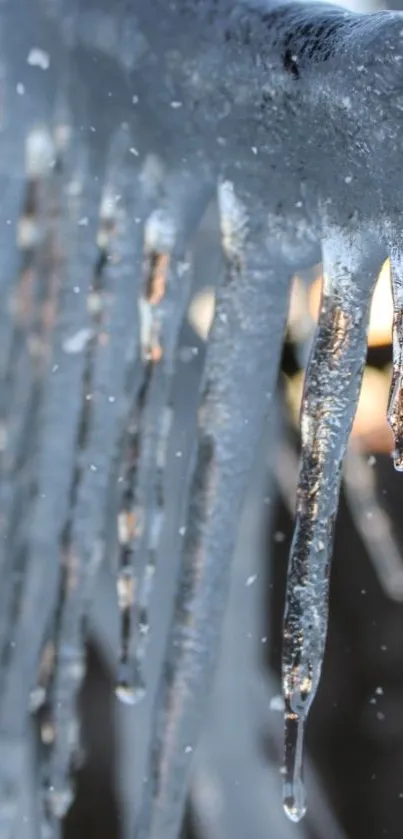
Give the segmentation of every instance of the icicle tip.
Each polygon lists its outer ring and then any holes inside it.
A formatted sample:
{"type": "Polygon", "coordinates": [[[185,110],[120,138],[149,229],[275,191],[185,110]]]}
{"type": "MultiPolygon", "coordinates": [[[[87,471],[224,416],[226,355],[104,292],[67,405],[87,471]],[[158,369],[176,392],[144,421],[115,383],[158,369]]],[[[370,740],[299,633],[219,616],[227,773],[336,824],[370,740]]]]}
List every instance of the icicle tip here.
{"type": "Polygon", "coordinates": [[[306,802],[304,785],[302,781],[297,781],[292,784],[285,783],[284,788],[283,805],[284,811],[287,816],[292,822],[297,823],[302,820],[306,813],[306,802]]]}
{"type": "Polygon", "coordinates": [[[144,698],[146,694],[146,688],[144,684],[139,684],[135,686],[124,683],[118,683],[115,689],[115,695],[124,704],[133,706],[139,704],[144,698]]]}

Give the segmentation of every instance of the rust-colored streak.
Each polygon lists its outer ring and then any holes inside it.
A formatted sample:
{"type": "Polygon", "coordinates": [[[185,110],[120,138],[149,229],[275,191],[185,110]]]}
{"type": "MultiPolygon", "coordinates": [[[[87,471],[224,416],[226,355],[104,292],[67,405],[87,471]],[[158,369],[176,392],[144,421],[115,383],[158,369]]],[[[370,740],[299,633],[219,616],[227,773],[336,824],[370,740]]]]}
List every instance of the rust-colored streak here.
{"type": "Polygon", "coordinates": [[[170,261],[170,253],[159,253],[153,252],[150,258],[150,267],[148,279],[146,287],[146,296],[149,303],[153,306],[158,305],[162,300],[166,291],[167,279],[170,261]]]}

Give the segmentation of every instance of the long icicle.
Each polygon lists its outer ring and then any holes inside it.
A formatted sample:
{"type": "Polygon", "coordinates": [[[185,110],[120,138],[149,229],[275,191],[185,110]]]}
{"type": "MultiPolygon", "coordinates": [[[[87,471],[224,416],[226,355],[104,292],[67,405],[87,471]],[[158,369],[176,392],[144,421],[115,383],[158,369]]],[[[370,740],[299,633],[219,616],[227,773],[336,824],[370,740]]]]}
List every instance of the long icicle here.
{"type": "MultiPolygon", "coordinates": [[[[175,187],[182,187],[180,176],[171,186],[166,212],[153,214],[146,225],[145,248],[151,265],[143,305],[149,320],[149,346],[143,348],[147,353],[146,366],[140,396],[135,394],[134,414],[128,430],[128,443],[132,448],[132,455],[129,459],[124,492],[126,507],[119,516],[122,523],[121,572],[118,576],[118,592],[122,597],[122,607],[126,605],[127,558],[132,558],[136,592],[133,604],[128,599],[128,609],[121,608],[121,656],[117,695],[126,702],[137,702],[144,696],[145,680],[143,669],[149,632],[149,612],[161,530],[164,514],[164,481],[166,453],[173,411],[170,402],[177,341],[189,296],[191,283],[190,264],[185,262],[183,249],[206,207],[209,193],[204,184],[191,179],[188,189],[178,207],[175,187]]],[[[129,573],[129,586],[132,577],[129,573]]]]}
{"type": "Polygon", "coordinates": [[[67,811],[72,799],[70,780],[72,764],[78,744],[76,706],[85,668],[84,632],[83,621],[88,608],[95,577],[103,557],[104,517],[109,481],[110,459],[119,444],[126,408],[125,385],[127,348],[136,323],[137,284],[142,256],[142,224],[148,203],[140,186],[140,173],[137,166],[133,166],[129,150],[130,138],[125,130],[119,133],[112,144],[109,176],[107,187],[116,215],[116,232],[110,247],[109,262],[105,269],[105,297],[109,302],[98,325],[91,377],[91,408],[81,454],[81,469],[77,483],[66,547],[66,579],[61,608],[54,692],[54,719],[56,735],[51,757],[49,805],[55,815],[62,817],[67,811]]]}
{"type": "MultiPolygon", "coordinates": [[[[84,359],[81,353],[66,353],[63,348],[75,329],[84,332],[87,326],[86,301],[85,291],[91,280],[91,269],[95,266],[95,241],[90,237],[91,223],[84,228],[72,222],[72,236],[66,238],[67,247],[66,262],[62,275],[64,282],[62,294],[64,305],[55,330],[52,368],[49,372],[44,398],[42,431],[38,456],[38,492],[29,525],[30,540],[23,594],[27,594],[13,631],[16,642],[6,675],[0,715],[0,728],[3,750],[3,736],[16,738],[16,747],[25,733],[29,693],[34,684],[36,669],[45,634],[52,620],[53,607],[57,596],[60,568],[59,563],[60,535],[67,515],[80,410],[80,384],[84,359]],[[55,463],[60,471],[55,493],[55,463]],[[63,429],[63,445],[60,444],[60,429],[63,429]],[[76,294],[76,285],[79,280],[80,286],[76,294]]],[[[87,210],[88,217],[98,212],[98,203],[88,179],[83,188],[84,193],[80,208],[87,210]]]]}
{"type": "Polygon", "coordinates": [[[237,524],[264,419],[270,409],[276,382],[287,308],[289,283],[288,270],[281,261],[273,266],[271,253],[265,246],[265,216],[248,195],[240,201],[231,182],[225,182],[220,191],[220,209],[223,239],[227,260],[226,278],[219,289],[215,319],[206,361],[204,390],[199,412],[199,434],[193,473],[181,568],[173,616],[152,721],[152,738],[141,807],[135,833],[136,839],[177,839],[183,815],[192,754],[198,740],[218,654],[221,629],[227,598],[232,557],[237,535],[237,524]]]}
{"type": "Polygon", "coordinates": [[[304,729],[308,713],[319,683],[327,629],[329,578],[334,525],[338,503],[342,464],[358,399],[366,355],[366,340],[372,291],[382,262],[381,248],[375,248],[368,238],[338,233],[323,242],[324,283],[318,327],[306,375],[301,418],[302,454],[297,495],[296,524],[289,562],[284,623],[282,675],[285,709],[284,808],[291,821],[299,821],[305,813],[305,795],[302,778],[302,760],[304,729]]]}

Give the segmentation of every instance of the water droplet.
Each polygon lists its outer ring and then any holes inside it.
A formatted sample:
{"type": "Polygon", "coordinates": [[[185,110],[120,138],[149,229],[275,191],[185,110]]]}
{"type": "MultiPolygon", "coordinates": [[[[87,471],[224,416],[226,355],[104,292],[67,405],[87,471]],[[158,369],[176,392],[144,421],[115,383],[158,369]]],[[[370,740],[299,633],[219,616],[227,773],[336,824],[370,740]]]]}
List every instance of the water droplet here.
{"type": "Polygon", "coordinates": [[[125,704],[131,705],[135,705],[141,702],[146,697],[146,686],[139,667],[134,666],[130,663],[126,661],[121,661],[119,665],[118,681],[115,691],[117,698],[125,704]]]}
{"type": "Polygon", "coordinates": [[[135,686],[120,681],[116,687],[115,692],[116,696],[122,703],[133,706],[140,703],[146,697],[146,688],[144,684],[142,685],[139,684],[135,686]]]}
{"type": "Polygon", "coordinates": [[[304,718],[292,712],[288,711],[285,716],[285,757],[283,791],[283,804],[285,812],[289,819],[294,822],[299,822],[304,816],[306,812],[306,801],[305,790],[302,778],[302,765],[304,730],[304,718]]]}

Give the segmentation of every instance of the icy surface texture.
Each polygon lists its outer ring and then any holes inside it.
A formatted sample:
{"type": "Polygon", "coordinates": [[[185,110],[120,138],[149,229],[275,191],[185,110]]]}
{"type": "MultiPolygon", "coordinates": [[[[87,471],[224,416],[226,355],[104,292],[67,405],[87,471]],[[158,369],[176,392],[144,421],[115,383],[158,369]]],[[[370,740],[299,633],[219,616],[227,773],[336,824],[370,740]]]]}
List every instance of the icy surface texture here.
{"type": "Polygon", "coordinates": [[[13,837],[30,713],[44,706],[48,723],[41,727],[43,760],[40,802],[43,834],[51,834],[72,800],[71,777],[82,753],[76,703],[85,670],[85,620],[100,565],[115,573],[121,626],[117,695],[132,704],[145,694],[153,580],[164,557],[162,538],[167,492],[165,476],[173,420],[172,383],[177,343],[193,279],[188,244],[211,196],[218,195],[224,271],[219,287],[200,396],[195,443],[182,492],[186,510],[176,596],[153,706],[152,734],[135,839],[177,839],[183,816],[193,750],[199,738],[217,660],[239,518],[261,430],[273,406],[292,273],[323,259],[326,275],[317,334],[307,372],[301,421],[302,455],[285,615],[283,681],[286,720],[284,805],[292,821],[300,819],[305,809],[301,767],[304,724],[318,684],[325,644],[330,563],[342,463],[356,406],[365,356],[368,313],[375,278],[386,255],[392,256],[394,301],[394,363],[389,418],[396,440],[395,468],[402,468],[402,268],[400,243],[403,23],[401,14],[358,15],[318,3],[234,2],[230,0],[127,0],[110,4],[109,0],[4,0],[0,8],[1,70],[4,101],[0,131],[1,180],[5,199],[1,208],[0,553],[0,753],[0,839],[13,837]]]}

